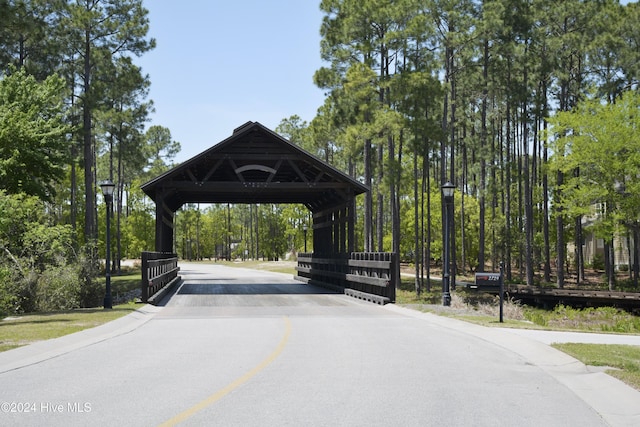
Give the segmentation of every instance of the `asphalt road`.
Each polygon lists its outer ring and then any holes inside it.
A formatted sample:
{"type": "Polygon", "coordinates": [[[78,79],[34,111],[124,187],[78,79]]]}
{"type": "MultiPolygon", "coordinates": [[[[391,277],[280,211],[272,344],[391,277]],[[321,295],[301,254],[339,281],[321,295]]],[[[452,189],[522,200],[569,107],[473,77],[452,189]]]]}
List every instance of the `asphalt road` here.
{"type": "Polygon", "coordinates": [[[569,426],[632,425],[640,420],[637,404],[628,415],[598,404],[614,398],[635,406],[640,394],[617,388],[605,374],[589,372],[583,365],[541,343],[501,331],[492,331],[435,316],[417,314],[392,306],[378,306],[302,284],[285,275],[211,265],[181,264],[184,283],[163,307],[142,309],[138,314],[120,322],[39,347],[17,349],[0,355],[0,426],[86,426],[90,425],[151,426],[165,425],[222,426],[569,426]]]}

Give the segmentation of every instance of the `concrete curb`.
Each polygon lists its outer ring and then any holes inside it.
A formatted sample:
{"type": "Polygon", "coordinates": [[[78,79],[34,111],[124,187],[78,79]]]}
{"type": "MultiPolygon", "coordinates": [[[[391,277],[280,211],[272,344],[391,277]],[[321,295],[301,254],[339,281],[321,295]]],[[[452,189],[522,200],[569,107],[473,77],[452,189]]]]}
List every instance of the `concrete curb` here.
{"type": "Polygon", "coordinates": [[[153,318],[162,308],[147,304],[137,309],[132,313],[99,326],[56,338],[37,342],[0,353],[0,374],[38,363],[105,340],[128,333],[140,327],[153,318]]]}
{"type": "Polygon", "coordinates": [[[183,281],[181,277],[180,275],[175,278],[152,296],[148,298],[147,303],[155,306],[159,305],[166,296],[170,294],[182,285],[183,281]]]}

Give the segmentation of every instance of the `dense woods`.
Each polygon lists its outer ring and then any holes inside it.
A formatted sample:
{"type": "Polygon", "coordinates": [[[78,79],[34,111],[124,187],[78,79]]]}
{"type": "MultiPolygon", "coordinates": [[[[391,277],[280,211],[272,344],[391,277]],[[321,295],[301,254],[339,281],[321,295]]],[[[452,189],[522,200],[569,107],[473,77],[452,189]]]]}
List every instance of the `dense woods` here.
{"type": "Polygon", "coordinates": [[[563,288],[570,272],[579,282],[584,280],[583,244],[587,233],[604,242],[604,262],[611,287],[621,262],[614,259],[624,235],[631,255],[625,265],[637,287],[637,193],[630,188],[638,183],[638,59],[640,42],[638,4],[621,5],[618,1],[543,0],[447,1],[324,0],[320,6],[323,12],[321,56],[328,64],[313,76],[328,95],[316,118],[307,126],[306,147],[331,159],[373,188],[362,209],[364,250],[392,250],[416,264],[416,286],[420,289],[419,272],[440,258],[442,220],[440,187],[448,181],[456,184],[455,219],[452,247],[454,272],[497,268],[499,261],[505,261],[507,278],[527,283],[552,282],[563,288]],[[606,207],[606,214],[593,211],[597,205],[606,207]]]}
{"type": "Polygon", "coordinates": [[[120,259],[153,246],[153,236],[148,235],[147,228],[153,224],[149,202],[143,198],[138,186],[166,168],[179,149],[169,130],[160,126],[147,126],[148,114],[154,105],[146,98],[150,80],[135,63],[135,58],[154,47],[156,42],[147,36],[149,21],[141,0],[79,0],[75,1],[21,0],[1,0],[0,8],[0,204],[2,208],[0,224],[0,314],[38,309],[68,308],[97,305],[102,300],[94,278],[101,271],[97,260],[104,257],[104,223],[105,207],[97,184],[108,177],[117,183],[114,207],[117,229],[114,259],[120,259]]]}
{"type": "MultiPolygon", "coordinates": [[[[611,288],[616,287],[616,270],[625,266],[636,290],[638,279],[640,129],[638,83],[640,76],[640,8],[638,3],[621,4],[615,0],[321,0],[323,19],[318,25],[322,38],[319,54],[326,64],[311,77],[327,96],[310,123],[295,116],[283,119],[275,131],[371,187],[370,194],[358,201],[357,249],[368,251],[393,251],[415,266],[417,291],[428,285],[432,267],[441,262],[443,217],[440,188],[448,180],[456,186],[452,247],[453,274],[494,269],[505,260],[507,278],[529,284],[544,282],[563,287],[569,279],[582,283],[589,263],[602,262],[611,288]],[[586,257],[582,250],[589,235],[603,243],[603,256],[586,257]],[[615,258],[626,252],[625,262],[615,258]]],[[[104,207],[97,183],[110,177],[116,184],[113,224],[115,272],[122,258],[135,258],[154,247],[154,206],[138,186],[170,167],[180,147],[168,128],[147,122],[154,105],[147,95],[151,80],[136,64],[136,58],[154,48],[156,42],[148,36],[148,14],[141,0],[0,0],[0,313],[91,305],[100,300],[94,279],[104,254],[104,207]]],[[[278,258],[304,250],[309,214],[302,206],[186,205],[176,216],[176,250],[182,258],[278,258]]]]}

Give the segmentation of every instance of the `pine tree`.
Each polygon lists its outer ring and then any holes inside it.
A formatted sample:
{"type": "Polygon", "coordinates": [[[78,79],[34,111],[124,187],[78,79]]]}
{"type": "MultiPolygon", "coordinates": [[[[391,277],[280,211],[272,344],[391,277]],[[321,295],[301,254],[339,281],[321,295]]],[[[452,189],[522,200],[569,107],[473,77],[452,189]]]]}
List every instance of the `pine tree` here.
{"type": "Polygon", "coordinates": [[[96,182],[95,139],[93,133],[93,123],[95,112],[105,100],[106,83],[109,79],[110,66],[116,59],[130,55],[139,55],[155,47],[155,41],[147,39],[148,25],[147,10],[143,8],[141,0],[118,1],[114,0],[78,0],[66,4],[61,13],[60,25],[65,31],[65,46],[66,60],[71,66],[70,70],[78,81],[78,92],[77,96],[80,101],[82,113],[82,147],[84,172],[85,214],[84,234],[87,242],[95,241],[97,237],[96,198],[95,190],[96,182]]]}

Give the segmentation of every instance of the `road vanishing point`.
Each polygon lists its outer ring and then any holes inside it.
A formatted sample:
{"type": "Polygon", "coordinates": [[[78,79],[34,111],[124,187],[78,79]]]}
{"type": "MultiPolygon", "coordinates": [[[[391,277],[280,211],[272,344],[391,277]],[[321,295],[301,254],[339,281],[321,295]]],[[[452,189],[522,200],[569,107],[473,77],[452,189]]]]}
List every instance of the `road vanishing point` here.
{"type": "Polygon", "coordinates": [[[288,275],[211,264],[181,263],[182,284],[159,306],[142,305],[135,313],[93,329],[0,353],[0,426],[334,426],[640,426],[640,393],[606,374],[599,372],[552,348],[540,340],[503,328],[488,328],[392,305],[379,306],[298,282],[288,275]]]}

